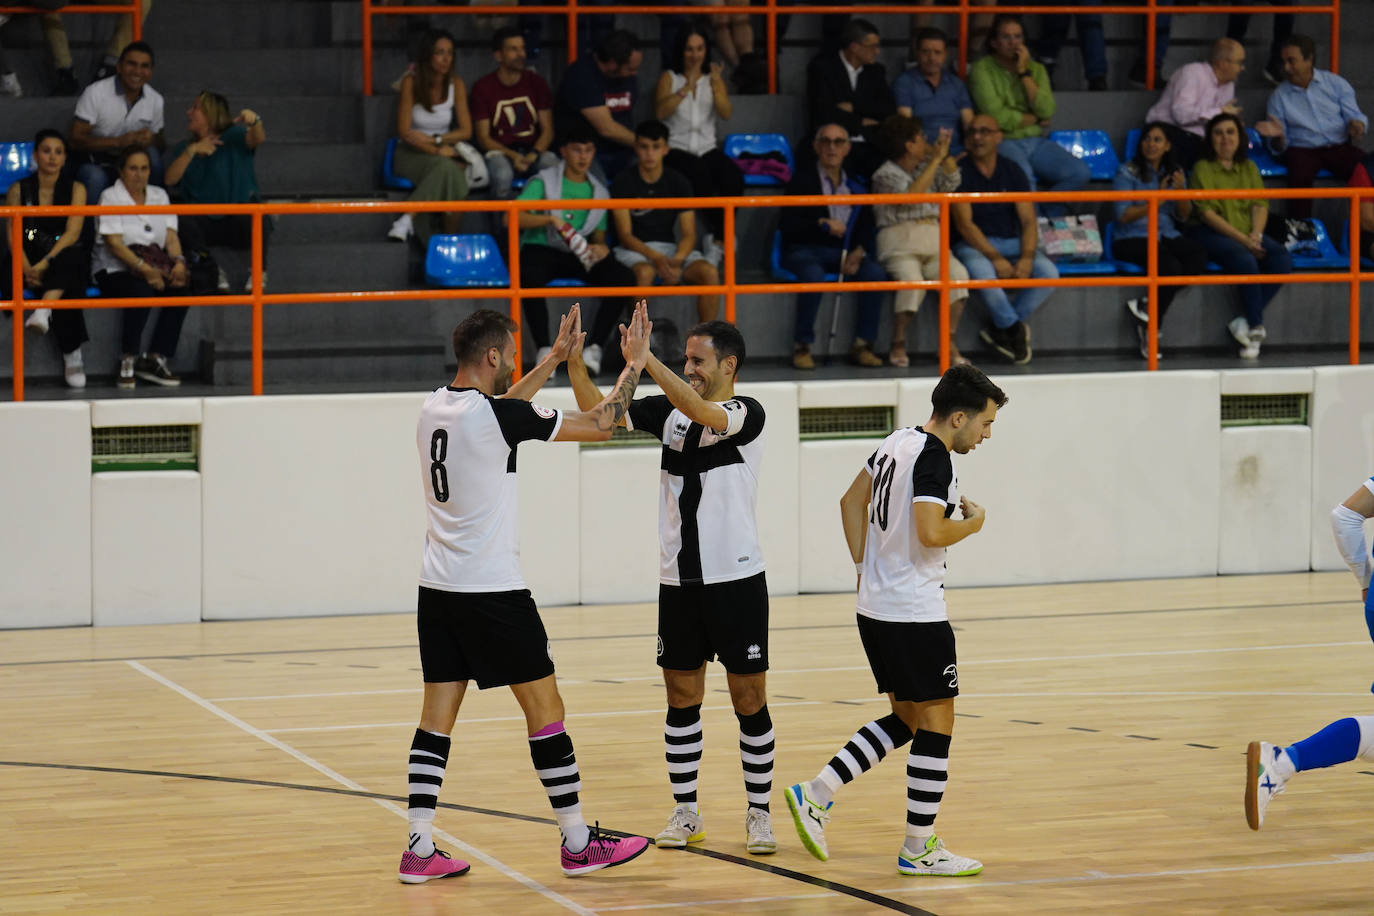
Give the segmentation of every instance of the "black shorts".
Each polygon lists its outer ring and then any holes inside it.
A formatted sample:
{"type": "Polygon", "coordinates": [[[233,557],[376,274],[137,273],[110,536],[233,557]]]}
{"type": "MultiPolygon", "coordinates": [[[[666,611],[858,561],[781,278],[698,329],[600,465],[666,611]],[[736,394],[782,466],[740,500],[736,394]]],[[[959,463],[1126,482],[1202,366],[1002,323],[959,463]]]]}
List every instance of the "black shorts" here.
{"type": "Polygon", "coordinates": [[[528,589],[491,593],[448,592],[420,586],[418,599],[417,626],[423,678],[427,684],[474,680],[483,689],[538,680],[554,673],[550,642],[528,589]]]}
{"type": "Polygon", "coordinates": [[[664,669],[693,671],[717,657],[729,673],[754,674],[768,670],[768,595],[765,576],[762,572],[749,578],[715,584],[680,586],[660,584],[658,628],[657,663],[664,669]]]}
{"type": "Polygon", "coordinates": [[[958,693],[957,662],[954,633],[948,621],[930,622],[893,622],[874,619],[861,614],[857,618],[860,636],[880,693],[893,695],[896,700],[917,702],[956,697],[958,693]]]}

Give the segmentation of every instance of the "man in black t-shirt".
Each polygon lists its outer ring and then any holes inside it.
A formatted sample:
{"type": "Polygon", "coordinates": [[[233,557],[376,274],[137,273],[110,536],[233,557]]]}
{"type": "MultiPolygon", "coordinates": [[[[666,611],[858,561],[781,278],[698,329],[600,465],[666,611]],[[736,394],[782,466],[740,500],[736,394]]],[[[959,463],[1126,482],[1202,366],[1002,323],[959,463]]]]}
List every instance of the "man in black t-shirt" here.
{"type": "MultiPolygon", "coordinates": [[[[695,211],[662,208],[612,210],[617,241],[614,253],[616,260],[634,270],[637,286],[650,286],[658,282],[668,285],[717,285],[720,278],[715,267],[696,250],[695,211]]],[[[660,121],[650,120],[636,126],[634,147],[638,167],[621,171],[610,188],[614,198],[684,198],[693,196],[691,185],[684,176],[662,164],[668,149],[668,128],[660,121]]],[[[698,321],[706,322],[715,319],[719,306],[719,295],[705,294],[697,298],[698,321]]]]}
{"type": "Polygon", "coordinates": [[[638,98],[637,72],[642,60],[637,38],[627,30],[617,29],[604,37],[590,54],[585,55],[569,66],[557,88],[554,105],[554,124],[560,147],[567,132],[580,127],[593,131],[597,137],[597,155],[594,170],[605,184],[634,161],[632,155],[634,111],[638,98]]]}

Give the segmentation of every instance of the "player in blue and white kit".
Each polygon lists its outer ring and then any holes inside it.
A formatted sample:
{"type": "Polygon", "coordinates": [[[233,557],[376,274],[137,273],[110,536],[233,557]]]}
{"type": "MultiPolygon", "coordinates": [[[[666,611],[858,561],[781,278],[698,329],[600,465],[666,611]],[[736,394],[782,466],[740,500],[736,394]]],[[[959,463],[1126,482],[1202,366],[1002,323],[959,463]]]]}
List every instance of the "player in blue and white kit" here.
{"type": "MultiPolygon", "coordinates": [[[[1284,791],[1287,781],[1300,771],[1328,767],[1358,759],[1374,762],[1374,716],[1343,717],[1307,738],[1285,747],[1262,741],[1250,742],[1247,751],[1245,801],[1246,818],[1251,829],[1259,830],[1263,823],[1267,807],[1274,797],[1284,791]]],[[[1367,625],[1374,639],[1374,602],[1370,599],[1371,555],[1366,545],[1363,526],[1366,519],[1374,517],[1374,478],[1369,478],[1346,500],[1331,511],[1331,524],[1338,547],[1362,591],[1367,625]]]]}

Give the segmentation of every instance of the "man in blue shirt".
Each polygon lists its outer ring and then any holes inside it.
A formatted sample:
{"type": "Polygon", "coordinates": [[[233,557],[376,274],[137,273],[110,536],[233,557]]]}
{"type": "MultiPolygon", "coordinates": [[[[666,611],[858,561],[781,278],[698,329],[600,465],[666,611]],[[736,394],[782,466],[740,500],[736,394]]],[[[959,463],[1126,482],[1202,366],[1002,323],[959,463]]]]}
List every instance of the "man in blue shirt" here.
{"type": "Polygon", "coordinates": [[[894,81],[892,89],[899,114],[918,119],[922,124],[927,142],[936,143],[943,128],[951,131],[950,154],[956,155],[963,150],[963,134],[974,117],[973,102],[965,84],[946,69],[948,37],[938,28],[921,28],[915,36],[917,66],[905,71],[894,81]]]}
{"type": "MultiPolygon", "coordinates": [[[[1033,205],[1029,202],[972,204],[963,202],[951,204],[952,218],[960,240],[954,247],[954,254],[965,266],[971,279],[1000,279],[1055,278],[1059,275],[1052,261],[1038,250],[1038,229],[1033,205]]],[[[1013,161],[997,153],[1003,132],[991,115],[978,114],[967,131],[968,156],[961,163],[960,193],[1030,191],[1025,172],[1013,161]]],[[[994,350],[1018,365],[1028,363],[1031,357],[1030,330],[1025,320],[1053,293],[1050,287],[1017,288],[1012,298],[1001,288],[979,289],[992,325],[980,332],[980,338],[994,350]]]]}
{"type": "MultiPolygon", "coordinates": [[[[1279,51],[1285,79],[1271,95],[1267,107],[1267,118],[1255,125],[1274,151],[1281,154],[1288,169],[1289,187],[1311,187],[1318,172],[1328,168],[1342,184],[1348,181],[1365,154],[1357,145],[1367,130],[1368,119],[1359,109],[1353,87],[1339,75],[1314,68],[1315,44],[1310,37],[1295,34],[1285,40],[1279,51]]],[[[1301,218],[1311,217],[1311,199],[1291,200],[1291,215],[1301,218]]]]}

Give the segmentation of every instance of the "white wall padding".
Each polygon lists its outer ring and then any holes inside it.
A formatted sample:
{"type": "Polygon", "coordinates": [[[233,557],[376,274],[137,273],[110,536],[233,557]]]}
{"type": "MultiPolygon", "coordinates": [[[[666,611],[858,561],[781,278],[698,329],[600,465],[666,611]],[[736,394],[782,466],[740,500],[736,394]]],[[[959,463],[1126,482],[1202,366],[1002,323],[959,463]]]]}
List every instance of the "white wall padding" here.
{"type": "Polygon", "coordinates": [[[800,483],[798,440],[799,421],[798,404],[798,387],[791,383],[740,384],[737,393],[758,399],[765,412],[765,443],[757,494],[756,521],[766,566],[765,572],[770,594],[797,594],[799,581],[800,515],[798,495],[800,483]]]}
{"type": "MultiPolygon", "coordinates": [[[[525,442],[517,448],[521,563],[526,583],[539,607],[578,604],[580,597],[580,557],[584,547],[579,536],[580,446],[572,442],[555,443],[525,442]]],[[[543,407],[575,411],[577,407],[570,388],[545,388],[532,401],[543,407]]]]}
{"type": "MultiPolygon", "coordinates": [[[[580,474],[581,602],[585,604],[656,601],[658,592],[659,554],[658,529],[659,474],[661,446],[652,443],[642,446],[614,446],[581,448],[580,474]]],[[[569,519],[565,528],[559,520],[550,521],[572,538],[578,529],[577,519],[569,519]]],[[[654,626],[657,619],[649,619],[644,625],[654,626]]]]}
{"type": "Polygon", "coordinates": [[[1308,570],[1311,539],[1311,429],[1306,426],[1258,426],[1221,429],[1220,460],[1220,514],[1217,569],[1223,575],[1308,570]]]}
{"type": "Polygon", "coordinates": [[[988,517],[981,532],[950,548],[949,584],[981,585],[1215,574],[1218,523],[1219,383],[1215,371],[1173,371],[1165,373],[1114,373],[998,378],[1010,401],[998,414],[992,437],[968,455],[954,458],[961,493],[986,507],[988,517]]]}
{"type": "Polygon", "coordinates": [[[203,615],[207,619],[298,616],[396,611],[414,608],[425,526],[415,429],[425,393],[206,399],[202,443],[204,541],[203,615]]]}
{"type": "Polygon", "coordinates": [[[94,473],[91,486],[92,553],[92,616],[94,625],[151,624],[198,622],[201,618],[201,474],[191,471],[128,472],[94,473]]]}
{"type": "Polygon", "coordinates": [[[801,568],[799,582],[801,592],[830,592],[853,591],[856,585],[854,564],[845,541],[840,519],[840,499],[864,464],[882,440],[877,438],[807,441],[800,445],[799,529],[803,532],[800,547],[801,568]]]}
{"type": "Polygon", "coordinates": [[[1343,367],[1321,367],[1314,370],[1315,381],[1309,420],[1313,437],[1312,487],[1311,568],[1318,570],[1341,570],[1347,568],[1336,547],[1330,530],[1329,513],[1374,473],[1374,366],[1347,366],[1343,367]]]}
{"type": "Polygon", "coordinates": [[[90,625],[91,619],[90,409],[86,402],[61,403],[41,402],[0,405],[0,512],[0,628],[90,625]]]}

